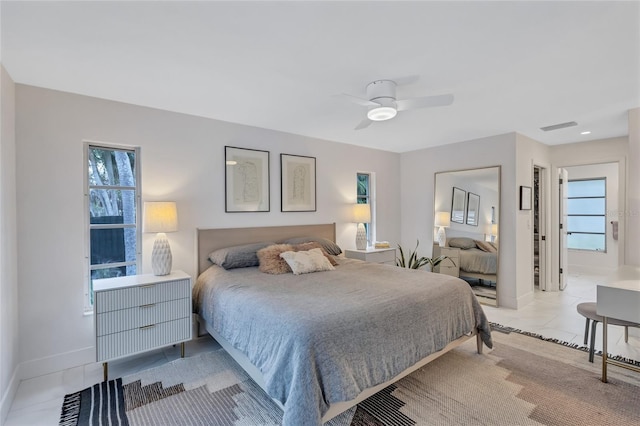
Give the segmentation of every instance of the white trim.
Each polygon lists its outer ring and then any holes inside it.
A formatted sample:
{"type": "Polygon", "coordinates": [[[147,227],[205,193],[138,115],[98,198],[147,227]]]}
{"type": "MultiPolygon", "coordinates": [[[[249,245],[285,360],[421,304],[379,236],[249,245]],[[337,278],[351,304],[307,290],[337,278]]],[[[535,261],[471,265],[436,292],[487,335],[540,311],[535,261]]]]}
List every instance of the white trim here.
{"type": "Polygon", "coordinates": [[[95,347],[91,346],[80,349],[45,357],[24,362],[19,365],[20,373],[18,377],[21,381],[44,375],[59,372],[68,369],[95,363],[95,347]]]}
{"type": "Polygon", "coordinates": [[[20,364],[15,368],[6,390],[0,401],[0,425],[4,424],[5,421],[8,415],[19,386],[20,381],[19,376],[20,364]]]}

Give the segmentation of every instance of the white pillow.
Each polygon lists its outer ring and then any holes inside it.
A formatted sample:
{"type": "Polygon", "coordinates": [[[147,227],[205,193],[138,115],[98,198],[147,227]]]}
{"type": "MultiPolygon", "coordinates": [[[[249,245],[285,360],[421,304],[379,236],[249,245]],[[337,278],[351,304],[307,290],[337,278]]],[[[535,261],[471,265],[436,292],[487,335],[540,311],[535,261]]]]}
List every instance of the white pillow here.
{"type": "Polygon", "coordinates": [[[279,256],[285,260],[295,275],[321,271],[335,270],[335,269],[324,255],[319,247],[311,250],[298,252],[288,251],[281,253],[279,256]]]}

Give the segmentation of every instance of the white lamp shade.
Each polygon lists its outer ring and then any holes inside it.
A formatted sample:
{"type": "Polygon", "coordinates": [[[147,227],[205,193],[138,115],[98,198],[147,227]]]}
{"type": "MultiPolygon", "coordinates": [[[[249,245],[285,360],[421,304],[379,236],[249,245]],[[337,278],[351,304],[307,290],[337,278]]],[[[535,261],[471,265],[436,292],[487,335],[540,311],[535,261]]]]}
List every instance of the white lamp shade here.
{"type": "Polygon", "coordinates": [[[353,222],[358,223],[371,223],[371,212],[369,204],[355,204],[353,210],[353,222]]]}
{"type": "Polygon", "coordinates": [[[498,224],[492,224],[491,227],[491,235],[493,235],[497,236],[498,232],[498,224]]]}
{"type": "Polygon", "coordinates": [[[449,227],[450,225],[450,213],[448,212],[436,212],[435,219],[435,226],[438,227],[449,227]]]}
{"type": "Polygon", "coordinates": [[[143,225],[143,232],[154,233],[164,233],[177,231],[177,210],[175,202],[144,202],[143,225]]]}

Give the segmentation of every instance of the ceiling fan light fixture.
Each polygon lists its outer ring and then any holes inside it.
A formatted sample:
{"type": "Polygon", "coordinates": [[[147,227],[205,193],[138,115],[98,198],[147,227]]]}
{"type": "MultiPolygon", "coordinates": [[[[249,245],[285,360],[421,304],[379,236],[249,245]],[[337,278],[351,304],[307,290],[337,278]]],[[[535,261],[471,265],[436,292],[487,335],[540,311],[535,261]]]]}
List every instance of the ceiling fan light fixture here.
{"type": "Polygon", "coordinates": [[[368,119],[374,121],[383,121],[388,120],[393,118],[397,115],[397,111],[395,108],[387,106],[381,106],[379,107],[375,107],[369,110],[367,114],[368,119]]]}

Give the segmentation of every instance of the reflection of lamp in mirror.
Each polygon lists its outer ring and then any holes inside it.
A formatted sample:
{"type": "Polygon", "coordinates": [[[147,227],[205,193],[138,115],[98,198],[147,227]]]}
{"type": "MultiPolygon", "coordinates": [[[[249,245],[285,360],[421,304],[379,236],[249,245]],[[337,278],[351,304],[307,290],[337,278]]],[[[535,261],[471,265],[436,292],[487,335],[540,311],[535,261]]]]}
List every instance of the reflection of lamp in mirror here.
{"type": "Polygon", "coordinates": [[[435,226],[439,227],[437,235],[437,239],[440,247],[446,247],[446,235],[445,228],[450,226],[450,212],[436,212],[435,219],[435,226]]]}
{"type": "Polygon", "coordinates": [[[155,232],[157,233],[152,252],[152,266],[153,274],[158,276],[170,274],[172,265],[172,256],[169,243],[165,233],[177,231],[177,211],[175,202],[144,202],[144,209],[143,232],[151,233],[155,232]]]}
{"type": "Polygon", "coordinates": [[[367,237],[365,228],[364,223],[371,223],[371,212],[369,204],[355,204],[353,210],[353,222],[358,224],[356,236],[356,248],[359,250],[365,250],[367,247],[367,237]]]}
{"type": "Polygon", "coordinates": [[[491,242],[497,242],[498,234],[498,224],[494,223],[492,224],[491,225],[491,242]]]}

